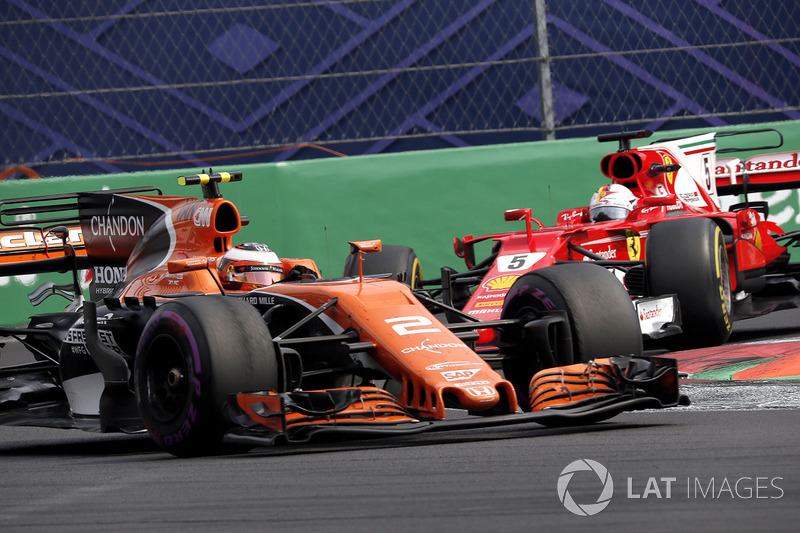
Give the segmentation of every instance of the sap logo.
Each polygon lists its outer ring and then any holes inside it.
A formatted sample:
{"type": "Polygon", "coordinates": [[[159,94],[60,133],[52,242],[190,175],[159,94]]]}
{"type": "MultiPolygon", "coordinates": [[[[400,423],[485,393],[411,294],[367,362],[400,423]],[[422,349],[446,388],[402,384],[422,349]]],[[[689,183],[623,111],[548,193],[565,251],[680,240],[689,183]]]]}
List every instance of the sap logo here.
{"type": "Polygon", "coordinates": [[[441,375],[448,381],[459,381],[471,379],[474,376],[481,370],[478,369],[468,369],[464,370],[450,371],[441,372],[441,375]]]}

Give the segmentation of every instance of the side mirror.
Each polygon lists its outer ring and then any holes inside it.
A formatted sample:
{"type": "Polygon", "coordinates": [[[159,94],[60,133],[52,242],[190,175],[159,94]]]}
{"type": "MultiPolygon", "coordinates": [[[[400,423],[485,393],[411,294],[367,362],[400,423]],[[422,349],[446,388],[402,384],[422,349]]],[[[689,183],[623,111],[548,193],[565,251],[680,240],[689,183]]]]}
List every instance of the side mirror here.
{"type": "Polygon", "coordinates": [[[504,217],[505,221],[517,221],[526,220],[526,218],[532,218],[532,212],[531,208],[522,208],[520,209],[512,209],[504,211],[504,217]]]}
{"type": "Polygon", "coordinates": [[[348,244],[350,244],[351,250],[350,254],[355,254],[361,252],[367,253],[378,252],[382,251],[382,242],[379,238],[378,240],[358,241],[349,241],[348,244]]]}
{"type": "Polygon", "coordinates": [[[359,241],[349,241],[351,249],[351,254],[358,254],[359,283],[363,283],[363,254],[366,253],[380,252],[382,249],[382,241],[378,239],[379,240],[359,241]]]}
{"type": "Polygon", "coordinates": [[[211,263],[216,263],[216,258],[200,257],[193,257],[195,258],[172,260],[168,261],[167,267],[169,273],[180,273],[184,272],[209,269],[211,263]]]}
{"type": "Polygon", "coordinates": [[[172,274],[203,270],[207,271],[219,289],[221,294],[226,294],[216,271],[217,257],[193,257],[193,258],[172,260],[168,261],[167,266],[168,272],[172,274]]]}

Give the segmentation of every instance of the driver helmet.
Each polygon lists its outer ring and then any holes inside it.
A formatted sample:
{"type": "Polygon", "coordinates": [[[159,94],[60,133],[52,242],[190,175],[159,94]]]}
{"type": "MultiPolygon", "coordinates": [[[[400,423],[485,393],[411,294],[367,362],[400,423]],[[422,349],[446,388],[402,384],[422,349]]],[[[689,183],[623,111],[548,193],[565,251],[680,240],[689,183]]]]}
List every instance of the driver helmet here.
{"type": "Polygon", "coordinates": [[[620,220],[624,220],[636,206],[637,200],[631,191],[625,186],[618,184],[611,184],[600,187],[592,196],[589,207],[589,213],[592,221],[620,220]]]}
{"type": "Polygon", "coordinates": [[[232,290],[250,290],[260,287],[270,285],[283,279],[284,270],[282,264],[276,253],[265,244],[259,243],[243,243],[229,250],[220,259],[218,267],[219,276],[224,288],[232,290]]]}

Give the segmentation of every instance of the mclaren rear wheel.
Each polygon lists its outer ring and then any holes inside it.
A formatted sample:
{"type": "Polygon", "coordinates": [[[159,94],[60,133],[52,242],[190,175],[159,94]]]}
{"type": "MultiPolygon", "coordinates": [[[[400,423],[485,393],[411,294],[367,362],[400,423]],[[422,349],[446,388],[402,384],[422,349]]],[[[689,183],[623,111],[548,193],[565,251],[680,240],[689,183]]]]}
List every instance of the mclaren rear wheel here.
{"type": "Polygon", "coordinates": [[[709,346],[723,344],[730,335],[732,327],[731,306],[731,281],[726,247],[721,229],[713,220],[706,218],[685,218],[658,223],[651,228],[645,246],[647,279],[650,293],[654,295],[677,294],[682,316],[683,341],[692,346],[709,346]]]}
{"type": "Polygon", "coordinates": [[[182,457],[216,454],[224,451],[223,436],[228,427],[223,415],[224,406],[232,394],[249,391],[276,389],[278,385],[278,368],[272,340],[266,325],[255,308],[239,299],[215,295],[182,298],[169,302],[158,308],[147,323],[138,345],[134,370],[137,401],[142,418],[152,438],[167,452],[182,457]]]}
{"type": "Polygon", "coordinates": [[[502,318],[519,318],[530,326],[505,331],[501,337],[504,352],[503,369],[505,377],[514,384],[521,408],[529,410],[528,386],[533,375],[541,369],[589,361],[596,358],[623,355],[641,356],[643,350],[641,330],[630,296],[614,275],[604,268],[588,262],[557,265],[533,271],[521,276],[510,289],[503,307],[502,318]]]}

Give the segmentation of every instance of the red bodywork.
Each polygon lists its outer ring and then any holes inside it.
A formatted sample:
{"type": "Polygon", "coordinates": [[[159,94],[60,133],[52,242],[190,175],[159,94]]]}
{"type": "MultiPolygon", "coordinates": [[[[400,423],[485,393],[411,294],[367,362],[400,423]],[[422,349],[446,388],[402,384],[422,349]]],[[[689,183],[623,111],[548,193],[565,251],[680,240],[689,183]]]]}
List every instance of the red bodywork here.
{"type": "Polygon", "coordinates": [[[715,133],[611,153],[601,160],[601,170],[606,177],[629,188],[637,198],[637,206],[625,220],[597,222],[590,221],[588,206],[563,210],[558,214],[555,226],[545,227],[531,217],[530,208],[506,211],[506,220],[526,220],[526,230],[475,237],[467,236],[454,242],[456,254],[465,259],[468,268],[476,267],[473,246],[480,241],[492,240],[498,255],[462,310],[482,320],[499,319],[505,297],[513,282],[524,273],[563,261],[601,259],[613,261],[645,261],[648,232],[652,225],[662,221],[688,217],[705,217],[713,219],[725,236],[732,292],[743,289],[746,281],[762,275],[767,267],[787,250],[773,239],[785,232],[774,223],[766,220],[756,209],[746,208],[730,211],[722,210],[718,189],[727,189],[747,179],[752,191],[764,186],[785,188],[800,183],[800,169],[797,152],[760,155],[745,161],[726,159],[717,161],[715,133]]]}

